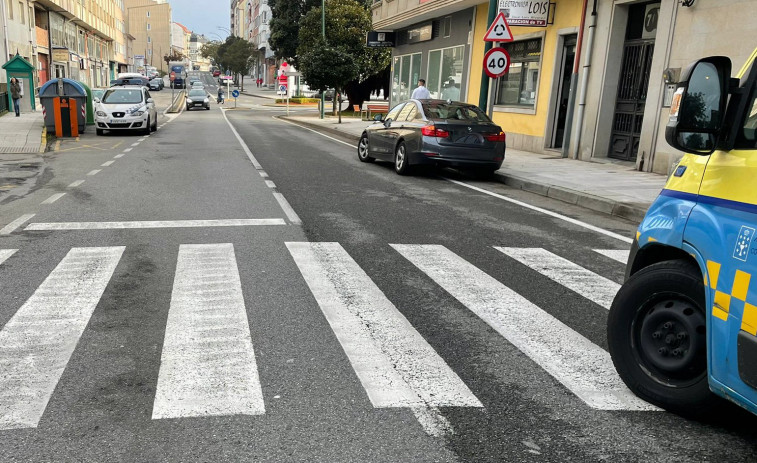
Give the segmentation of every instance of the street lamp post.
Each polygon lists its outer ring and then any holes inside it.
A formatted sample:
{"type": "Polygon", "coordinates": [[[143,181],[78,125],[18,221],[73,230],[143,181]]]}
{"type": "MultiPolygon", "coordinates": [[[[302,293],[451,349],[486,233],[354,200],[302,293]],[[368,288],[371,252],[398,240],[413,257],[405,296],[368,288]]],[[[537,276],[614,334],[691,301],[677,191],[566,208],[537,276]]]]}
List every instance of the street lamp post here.
{"type": "MultiPolygon", "coordinates": [[[[325,0],[322,0],[322,37],[325,43],[326,34],[325,33],[325,0]]],[[[325,89],[321,91],[320,119],[324,119],[325,101],[325,94],[326,90],[325,89]]]]}

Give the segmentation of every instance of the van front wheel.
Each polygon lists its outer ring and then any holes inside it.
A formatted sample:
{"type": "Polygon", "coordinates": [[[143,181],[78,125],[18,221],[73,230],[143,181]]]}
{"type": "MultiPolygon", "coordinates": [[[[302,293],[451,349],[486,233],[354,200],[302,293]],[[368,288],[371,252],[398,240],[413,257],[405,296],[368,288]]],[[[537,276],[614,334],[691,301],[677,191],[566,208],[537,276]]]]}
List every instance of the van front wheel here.
{"type": "Polygon", "coordinates": [[[632,391],[644,400],[682,415],[701,418],[711,414],[720,401],[709,389],[707,370],[707,356],[705,290],[701,273],[695,264],[679,260],[658,263],[639,271],[626,281],[614,299],[608,319],[607,333],[610,355],[621,378],[632,391]]]}

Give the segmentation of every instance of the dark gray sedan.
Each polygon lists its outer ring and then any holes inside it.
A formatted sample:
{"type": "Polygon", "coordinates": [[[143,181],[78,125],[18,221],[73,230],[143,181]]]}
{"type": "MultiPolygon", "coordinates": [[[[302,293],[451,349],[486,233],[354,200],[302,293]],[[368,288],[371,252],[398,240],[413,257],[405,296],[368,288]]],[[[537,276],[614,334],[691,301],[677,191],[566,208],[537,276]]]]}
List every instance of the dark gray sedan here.
{"type": "Polygon", "coordinates": [[[374,124],[366,128],[358,144],[358,157],[361,162],[372,162],[377,159],[392,161],[396,172],[401,175],[408,175],[414,166],[421,165],[449,166],[488,172],[492,172],[500,168],[505,156],[505,132],[476,106],[461,102],[451,102],[443,100],[409,100],[393,107],[384,118],[378,117],[374,124]]]}

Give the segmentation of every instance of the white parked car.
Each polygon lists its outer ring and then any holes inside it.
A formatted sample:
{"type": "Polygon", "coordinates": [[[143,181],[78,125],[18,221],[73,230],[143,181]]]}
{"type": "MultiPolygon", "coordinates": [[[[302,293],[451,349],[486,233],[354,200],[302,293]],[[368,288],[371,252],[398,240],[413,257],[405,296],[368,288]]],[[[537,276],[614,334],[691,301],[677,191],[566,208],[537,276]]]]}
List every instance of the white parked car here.
{"type": "Polygon", "coordinates": [[[102,135],[105,130],[127,130],[140,129],[145,135],[157,129],[157,110],[147,88],[140,86],[118,86],[107,89],[100,99],[95,99],[95,119],[97,135],[102,135]]]}

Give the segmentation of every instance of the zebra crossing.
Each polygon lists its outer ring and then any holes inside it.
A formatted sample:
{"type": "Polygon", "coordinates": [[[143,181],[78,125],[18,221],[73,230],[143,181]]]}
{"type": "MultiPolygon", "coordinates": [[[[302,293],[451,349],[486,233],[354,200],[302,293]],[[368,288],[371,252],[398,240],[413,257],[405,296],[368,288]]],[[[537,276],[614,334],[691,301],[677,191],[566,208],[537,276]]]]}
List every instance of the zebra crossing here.
{"type": "MultiPolygon", "coordinates": [[[[249,326],[257,321],[248,318],[233,244],[181,244],[178,254],[151,419],[266,414],[266,406],[249,326]]],[[[288,242],[285,246],[341,346],[373,408],[410,408],[419,418],[442,407],[484,407],[479,399],[338,242],[288,242]]],[[[0,331],[0,430],[37,427],[68,363],[124,253],[124,246],[72,248],[29,298],[0,331]]],[[[503,283],[508,275],[491,276],[442,245],[388,244],[392,249],[502,336],[592,409],[640,411],[659,410],[634,396],[619,379],[607,352],[503,283]]],[[[620,285],[543,248],[493,247],[492,258],[513,259],[598,305],[607,308],[620,285]]],[[[596,253],[621,263],[627,251],[596,249],[596,253]]],[[[16,249],[0,249],[0,266],[19,254],[16,249]]]]}

